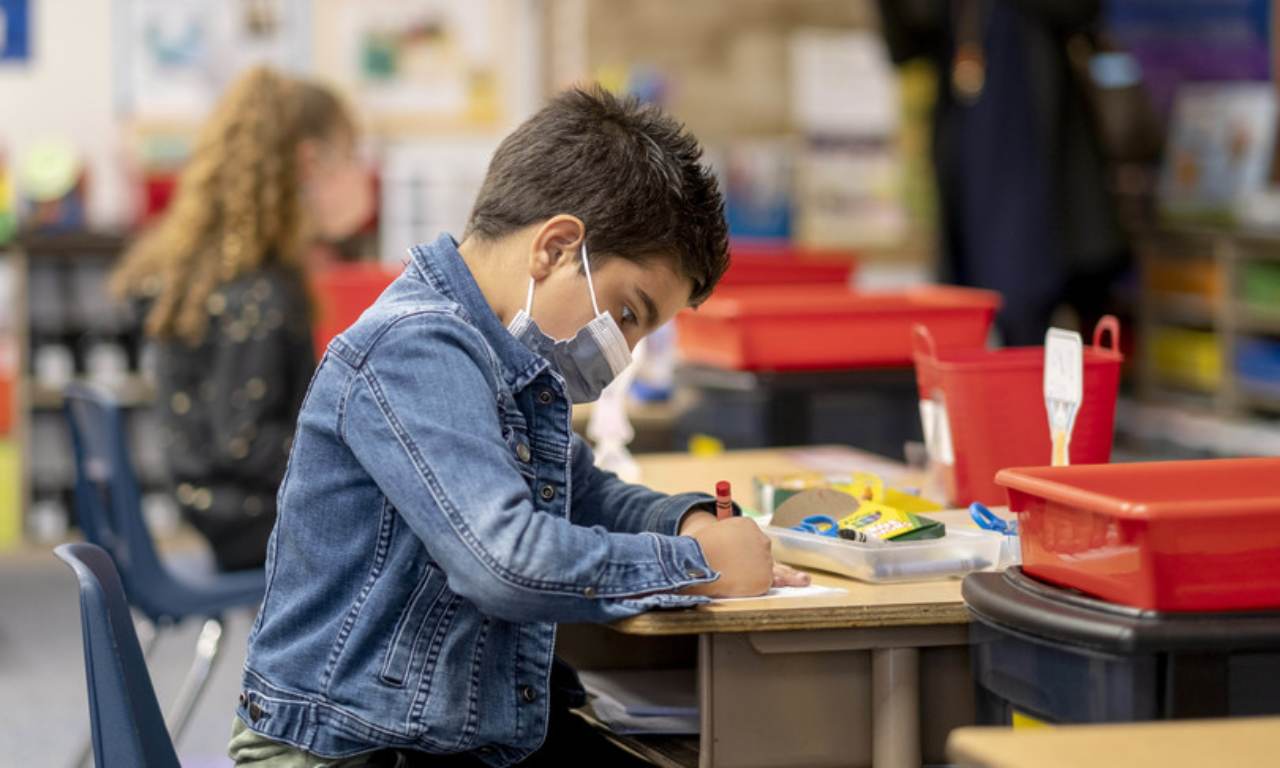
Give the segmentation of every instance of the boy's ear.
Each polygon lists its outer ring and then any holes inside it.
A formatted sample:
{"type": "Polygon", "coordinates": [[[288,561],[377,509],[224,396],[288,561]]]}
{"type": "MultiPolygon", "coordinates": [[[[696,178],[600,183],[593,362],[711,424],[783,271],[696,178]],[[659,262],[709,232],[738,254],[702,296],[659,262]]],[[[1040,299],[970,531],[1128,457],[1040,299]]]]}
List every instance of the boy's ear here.
{"type": "Polygon", "coordinates": [[[585,228],[581,220],[574,216],[566,214],[558,214],[537,227],[530,245],[529,262],[531,276],[536,280],[541,280],[548,276],[552,271],[565,265],[576,265],[576,257],[581,248],[585,234],[585,228]]]}

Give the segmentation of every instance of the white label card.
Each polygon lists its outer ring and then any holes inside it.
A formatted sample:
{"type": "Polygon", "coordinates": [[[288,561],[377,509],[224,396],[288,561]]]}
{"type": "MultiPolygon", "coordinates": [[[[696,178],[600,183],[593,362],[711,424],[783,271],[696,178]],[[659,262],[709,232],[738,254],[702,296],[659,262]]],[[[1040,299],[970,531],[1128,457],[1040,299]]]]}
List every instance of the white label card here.
{"type": "Polygon", "coordinates": [[[1083,362],[1083,346],[1081,336],[1075,332],[1054,328],[1046,333],[1044,380],[1044,394],[1046,401],[1056,401],[1073,404],[1078,406],[1082,398],[1083,362]]]}
{"type": "Polygon", "coordinates": [[[1064,466],[1070,463],[1070,441],[1074,423],[1083,396],[1083,344],[1079,333],[1053,328],[1046,333],[1044,376],[1044,395],[1051,436],[1051,465],[1064,466]]]}

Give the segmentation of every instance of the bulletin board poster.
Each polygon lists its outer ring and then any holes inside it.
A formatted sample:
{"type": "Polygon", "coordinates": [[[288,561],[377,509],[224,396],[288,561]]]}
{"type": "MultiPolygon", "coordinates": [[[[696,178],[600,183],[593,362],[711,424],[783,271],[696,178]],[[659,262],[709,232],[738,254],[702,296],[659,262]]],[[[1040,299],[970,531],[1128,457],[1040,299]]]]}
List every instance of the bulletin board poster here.
{"type": "Polygon", "coordinates": [[[501,120],[500,45],[493,3],[488,0],[425,0],[409,3],[398,0],[347,0],[337,14],[336,60],[342,64],[337,77],[354,95],[363,114],[382,127],[391,129],[440,126],[475,128],[493,127],[501,120]]]}
{"type": "Polygon", "coordinates": [[[29,61],[31,54],[30,27],[30,0],[0,0],[0,64],[25,63],[29,61]]]}
{"type": "Polygon", "coordinates": [[[1268,81],[1273,69],[1271,0],[1110,0],[1106,5],[1106,28],[1116,41],[1135,56],[1141,66],[1144,80],[1157,110],[1164,116],[1171,112],[1180,83],[1191,81],[1268,81]]]}
{"type": "Polygon", "coordinates": [[[308,66],[310,41],[309,0],[122,0],[115,5],[118,107],[123,114],[139,119],[198,120],[204,116],[230,81],[247,67],[263,63],[284,71],[301,72],[308,66]]]}
{"type": "Polygon", "coordinates": [[[1186,83],[1179,88],[1173,111],[1173,118],[1158,189],[1161,213],[1168,217],[1230,224],[1240,207],[1267,187],[1277,125],[1277,99],[1270,83],[1228,82],[1224,83],[1186,83]]]}

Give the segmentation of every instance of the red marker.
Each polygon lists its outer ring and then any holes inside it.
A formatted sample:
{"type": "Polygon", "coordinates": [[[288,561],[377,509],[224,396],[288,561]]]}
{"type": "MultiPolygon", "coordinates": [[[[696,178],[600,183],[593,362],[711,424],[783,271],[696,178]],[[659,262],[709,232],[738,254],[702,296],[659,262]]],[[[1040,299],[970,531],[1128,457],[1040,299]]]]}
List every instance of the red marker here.
{"type": "Polygon", "coordinates": [[[724,520],[733,516],[733,505],[731,495],[731,487],[729,481],[721,481],[716,484],[715,490],[716,502],[716,515],[719,520],[724,520]]]}

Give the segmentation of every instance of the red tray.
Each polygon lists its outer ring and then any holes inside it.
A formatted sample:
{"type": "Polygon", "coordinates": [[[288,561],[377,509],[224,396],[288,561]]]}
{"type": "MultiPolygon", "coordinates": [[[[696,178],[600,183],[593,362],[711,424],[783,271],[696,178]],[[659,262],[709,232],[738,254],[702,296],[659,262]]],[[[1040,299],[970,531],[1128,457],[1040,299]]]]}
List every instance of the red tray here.
{"type": "Polygon", "coordinates": [[[1225,611],[1280,608],[1280,458],[1260,458],[1004,469],[997,476],[997,482],[1009,489],[1010,506],[1019,518],[1023,568],[1031,576],[1121,604],[1159,611],[1225,611]]]}
{"type": "Polygon", "coordinates": [[[832,285],[783,285],[772,287],[743,287],[721,289],[699,309],[677,315],[678,344],[683,360],[735,370],[829,370],[870,367],[910,366],[912,362],[912,325],[919,323],[928,327],[939,349],[984,346],[1000,297],[994,292],[965,288],[930,286],[896,292],[863,293],[832,285]]]}
{"type": "Polygon", "coordinates": [[[770,244],[759,242],[736,242],[731,245],[732,255],[729,268],[719,283],[720,288],[747,286],[770,286],[786,284],[806,284],[821,283],[845,286],[851,286],[856,269],[856,253],[848,251],[837,251],[796,248],[787,244],[770,244]]]}

